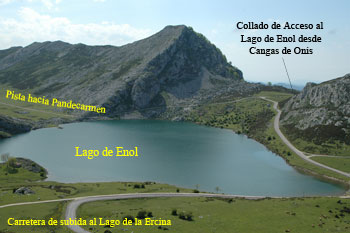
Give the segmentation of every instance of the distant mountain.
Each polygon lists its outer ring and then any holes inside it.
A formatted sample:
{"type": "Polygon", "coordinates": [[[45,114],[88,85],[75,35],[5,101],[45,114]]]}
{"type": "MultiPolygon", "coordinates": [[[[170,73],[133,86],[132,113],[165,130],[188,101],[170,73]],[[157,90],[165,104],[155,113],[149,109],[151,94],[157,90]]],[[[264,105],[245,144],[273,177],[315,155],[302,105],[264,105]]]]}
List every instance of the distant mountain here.
{"type": "MultiPolygon", "coordinates": [[[[285,83],[279,82],[281,83],[275,83],[272,85],[281,86],[287,88],[289,88],[290,90],[291,87],[289,83],[285,83]]],[[[300,85],[292,84],[293,89],[300,91],[304,88],[304,85],[300,85]]]]}
{"type": "Polygon", "coordinates": [[[288,130],[293,136],[315,141],[317,144],[331,140],[337,140],[349,144],[350,140],[350,73],[342,77],[325,82],[320,84],[308,83],[307,84],[300,94],[293,97],[283,105],[282,111],[281,122],[282,126],[288,129],[288,130]]]}
{"type": "Polygon", "coordinates": [[[80,103],[104,106],[109,117],[121,116],[130,111],[137,111],[146,117],[158,115],[166,110],[170,102],[173,104],[198,102],[226,92],[248,93],[257,90],[260,85],[244,82],[242,72],[237,68],[229,64],[219,49],[212,44],[202,35],[195,32],[191,27],[182,26],[167,26],[163,30],[148,38],[119,47],[111,46],[89,46],[82,44],[74,45],[59,41],[54,42],[34,43],[26,47],[16,47],[0,51],[0,84],[13,87],[20,90],[28,90],[36,96],[46,96],[46,98],[57,98],[68,101],[72,100],[80,103]]]}

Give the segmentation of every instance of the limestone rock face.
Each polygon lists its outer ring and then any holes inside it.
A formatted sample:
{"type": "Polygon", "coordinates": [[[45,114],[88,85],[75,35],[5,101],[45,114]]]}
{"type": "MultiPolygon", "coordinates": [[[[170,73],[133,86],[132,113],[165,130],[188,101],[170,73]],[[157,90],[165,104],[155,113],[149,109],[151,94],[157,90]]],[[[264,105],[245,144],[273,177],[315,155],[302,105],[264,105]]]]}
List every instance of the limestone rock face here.
{"type": "Polygon", "coordinates": [[[342,135],[349,135],[350,133],[350,74],[345,75],[345,76],[319,84],[309,83],[304,88],[301,93],[291,98],[283,107],[282,111],[281,124],[286,126],[289,125],[294,125],[299,130],[322,129],[320,128],[329,129],[337,129],[338,135],[340,131],[342,135]]]}

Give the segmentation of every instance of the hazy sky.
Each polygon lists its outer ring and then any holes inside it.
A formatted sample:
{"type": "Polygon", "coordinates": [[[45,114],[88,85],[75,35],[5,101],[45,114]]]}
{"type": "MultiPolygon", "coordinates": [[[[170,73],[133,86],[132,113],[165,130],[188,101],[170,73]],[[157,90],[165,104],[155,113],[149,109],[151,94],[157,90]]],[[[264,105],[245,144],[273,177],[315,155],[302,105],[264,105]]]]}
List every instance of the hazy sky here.
{"type": "Polygon", "coordinates": [[[203,34],[223,52],[232,63],[243,71],[246,80],[261,82],[288,82],[281,58],[285,59],[292,82],[296,84],[302,84],[309,81],[320,82],[338,77],[350,72],[350,13],[350,1],[346,0],[328,1],[258,1],[227,1],[181,0],[177,1],[163,0],[127,0],[123,1],[113,0],[0,0],[0,49],[21,45],[26,46],[35,41],[48,41],[61,40],[72,43],[83,43],[91,45],[101,45],[106,44],[121,45],[150,36],[168,25],[184,24],[203,34]],[[280,48],[286,46],[292,48],[296,46],[313,48],[313,55],[250,55],[249,48],[255,45],[240,42],[242,33],[246,36],[260,36],[282,34],[291,34],[311,36],[316,34],[322,37],[322,42],[317,44],[309,43],[296,44],[286,43],[264,43],[256,44],[256,48],[280,48]],[[322,21],[324,25],[324,30],[297,30],[293,31],[279,30],[236,30],[236,24],[241,21],[271,24],[276,21],[284,25],[285,22],[294,23],[307,23],[316,24],[322,21]]]}

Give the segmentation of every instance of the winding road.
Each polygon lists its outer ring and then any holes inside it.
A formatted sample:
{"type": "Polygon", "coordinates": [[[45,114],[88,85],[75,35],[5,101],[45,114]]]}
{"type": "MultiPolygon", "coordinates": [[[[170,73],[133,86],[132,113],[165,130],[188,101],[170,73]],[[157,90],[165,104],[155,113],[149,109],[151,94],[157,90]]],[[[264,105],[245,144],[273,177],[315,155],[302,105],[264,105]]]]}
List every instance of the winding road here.
{"type": "Polygon", "coordinates": [[[281,110],[278,109],[278,102],[268,99],[265,97],[259,97],[267,101],[269,101],[273,103],[273,106],[274,108],[277,112],[277,114],[274,121],[274,128],[276,132],[278,135],[287,146],[300,157],[304,160],[315,165],[332,171],[345,176],[348,177],[350,177],[350,173],[347,173],[342,171],[325,165],[317,162],[311,159],[309,158],[311,157],[306,156],[305,153],[297,149],[284,135],[281,131],[279,125],[280,118],[281,114],[281,110]]]}

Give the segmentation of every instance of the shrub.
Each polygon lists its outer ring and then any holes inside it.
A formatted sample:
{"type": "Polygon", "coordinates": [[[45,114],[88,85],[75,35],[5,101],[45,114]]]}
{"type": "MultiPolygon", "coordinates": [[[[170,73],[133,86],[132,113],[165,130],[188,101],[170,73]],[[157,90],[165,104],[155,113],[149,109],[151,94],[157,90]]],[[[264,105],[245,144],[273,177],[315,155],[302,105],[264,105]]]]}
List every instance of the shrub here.
{"type": "Polygon", "coordinates": [[[127,215],[123,217],[123,220],[127,219],[128,220],[132,220],[133,224],[135,222],[135,218],[134,217],[130,215],[127,215]]]}
{"type": "Polygon", "coordinates": [[[186,214],[186,220],[189,221],[193,221],[193,214],[190,212],[186,214]]]}
{"type": "Polygon", "coordinates": [[[179,218],[185,220],[186,220],[186,217],[184,212],[182,212],[179,214],[179,218]]]}
{"type": "Polygon", "coordinates": [[[191,212],[185,213],[186,212],[182,212],[179,214],[179,218],[183,220],[192,221],[193,221],[193,214],[191,212]]]}
{"type": "Polygon", "coordinates": [[[140,219],[145,219],[146,217],[147,212],[144,210],[140,210],[142,211],[139,211],[136,217],[140,219]]]}
{"type": "Polygon", "coordinates": [[[171,212],[171,215],[176,216],[177,216],[177,209],[173,209],[171,212]]]}

